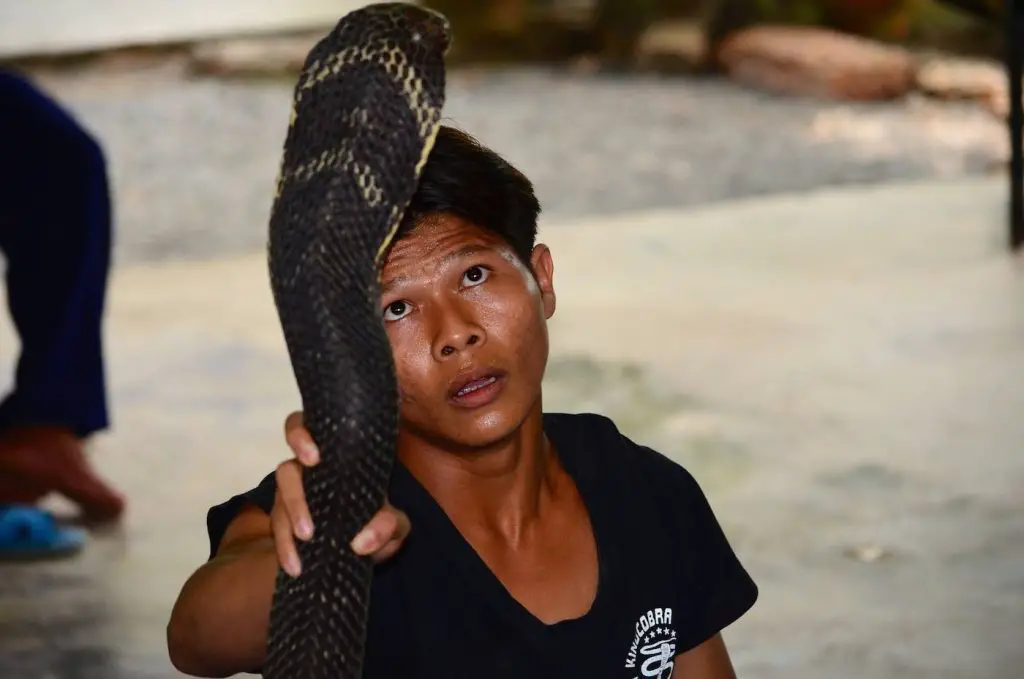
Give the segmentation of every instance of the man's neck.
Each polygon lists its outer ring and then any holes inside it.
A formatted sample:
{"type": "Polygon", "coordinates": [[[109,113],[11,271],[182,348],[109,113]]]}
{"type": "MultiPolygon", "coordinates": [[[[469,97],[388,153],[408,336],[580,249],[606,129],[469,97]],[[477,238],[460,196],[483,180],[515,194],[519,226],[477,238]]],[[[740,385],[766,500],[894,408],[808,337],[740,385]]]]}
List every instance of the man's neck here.
{"type": "Polygon", "coordinates": [[[539,405],[509,437],[485,449],[455,453],[412,436],[400,435],[399,456],[402,462],[459,527],[471,525],[513,545],[519,543],[524,533],[541,514],[552,498],[553,486],[558,485],[563,472],[543,431],[543,416],[539,405]]]}

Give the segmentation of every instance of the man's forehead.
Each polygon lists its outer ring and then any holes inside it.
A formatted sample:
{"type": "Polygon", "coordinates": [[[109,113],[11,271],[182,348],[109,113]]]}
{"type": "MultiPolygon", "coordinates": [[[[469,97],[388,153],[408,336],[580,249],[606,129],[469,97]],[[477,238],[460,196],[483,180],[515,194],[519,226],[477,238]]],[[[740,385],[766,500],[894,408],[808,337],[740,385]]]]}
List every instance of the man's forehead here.
{"type": "Polygon", "coordinates": [[[504,255],[504,251],[510,250],[508,244],[495,234],[457,218],[443,218],[424,221],[403,238],[396,242],[387,256],[384,266],[402,266],[412,259],[422,263],[426,260],[448,260],[485,252],[493,252],[504,255]]]}

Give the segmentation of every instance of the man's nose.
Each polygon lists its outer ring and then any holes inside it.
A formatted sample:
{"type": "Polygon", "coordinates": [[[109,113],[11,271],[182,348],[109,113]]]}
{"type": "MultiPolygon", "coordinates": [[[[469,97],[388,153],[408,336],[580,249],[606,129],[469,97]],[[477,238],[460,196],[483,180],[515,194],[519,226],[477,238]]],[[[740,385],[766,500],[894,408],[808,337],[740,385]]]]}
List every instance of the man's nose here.
{"type": "Polygon", "coordinates": [[[465,351],[471,347],[478,348],[486,342],[486,334],[472,312],[463,304],[455,303],[446,305],[443,309],[439,309],[439,331],[434,343],[434,355],[437,360],[443,360],[454,355],[465,351]]]}

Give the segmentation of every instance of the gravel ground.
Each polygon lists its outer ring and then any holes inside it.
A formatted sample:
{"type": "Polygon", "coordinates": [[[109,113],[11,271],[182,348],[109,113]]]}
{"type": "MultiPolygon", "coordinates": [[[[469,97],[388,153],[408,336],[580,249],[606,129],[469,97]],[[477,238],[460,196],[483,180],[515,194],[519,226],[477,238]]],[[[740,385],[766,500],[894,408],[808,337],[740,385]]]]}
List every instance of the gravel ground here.
{"type": "MultiPolygon", "coordinates": [[[[855,105],[772,96],[716,80],[592,76],[565,72],[519,69],[500,72],[459,71],[451,79],[447,117],[508,157],[534,180],[548,218],[566,218],[658,207],[690,206],[760,194],[811,190],[821,186],[988,173],[997,168],[1008,153],[1003,127],[980,107],[912,98],[901,102],[855,105]]],[[[40,81],[77,112],[107,146],[117,198],[117,263],[174,258],[203,258],[261,248],[290,103],[291,85],[288,81],[233,81],[187,78],[171,64],[102,71],[43,74],[40,81]]]]}

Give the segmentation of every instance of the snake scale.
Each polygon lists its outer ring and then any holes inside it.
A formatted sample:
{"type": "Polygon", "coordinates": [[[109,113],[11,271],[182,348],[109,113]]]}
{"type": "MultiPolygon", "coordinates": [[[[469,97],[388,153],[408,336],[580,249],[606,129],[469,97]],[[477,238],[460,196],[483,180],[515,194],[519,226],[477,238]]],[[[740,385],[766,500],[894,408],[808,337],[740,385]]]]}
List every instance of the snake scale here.
{"type": "Polygon", "coordinates": [[[320,451],[321,463],[304,471],[304,486],[316,533],[309,542],[297,541],[303,572],[297,579],[278,572],[272,606],[264,676],[270,679],[358,679],[362,674],[372,576],[371,560],[353,554],[349,542],[384,504],[395,457],[398,422],[398,390],[393,358],[381,317],[379,279],[383,258],[403,218],[437,134],[445,98],[445,57],[450,39],[450,27],[443,15],[407,3],[378,3],[350,12],[309,52],[297,82],[269,226],[268,259],[271,289],[303,405],[305,423],[320,451]]]}

